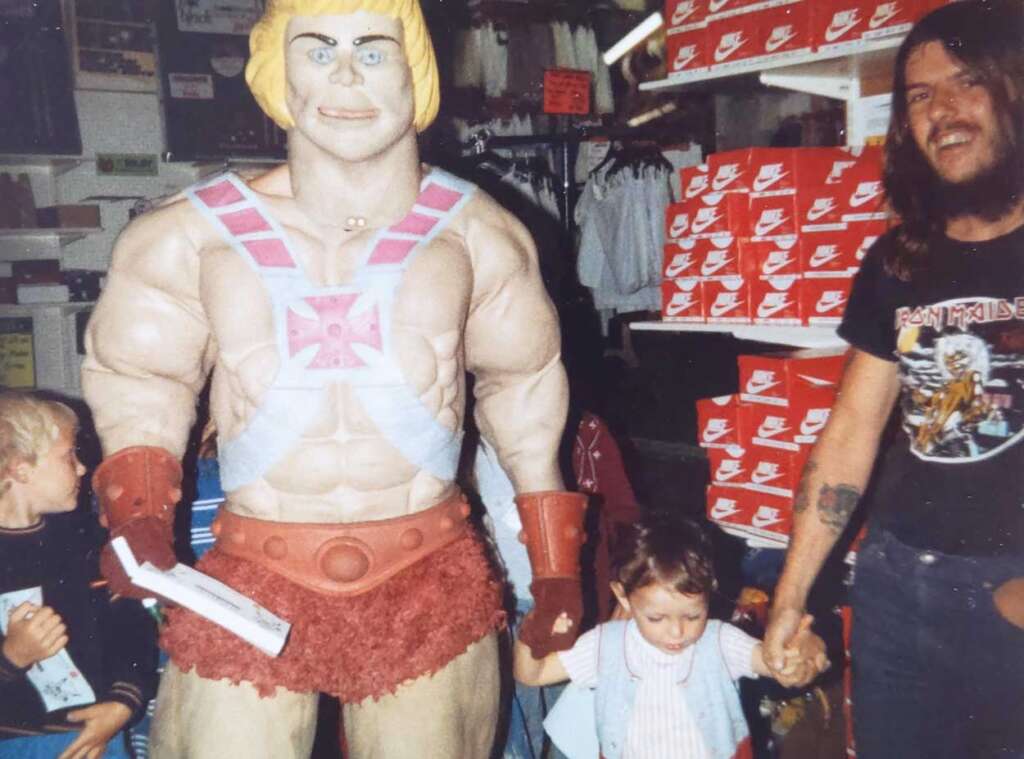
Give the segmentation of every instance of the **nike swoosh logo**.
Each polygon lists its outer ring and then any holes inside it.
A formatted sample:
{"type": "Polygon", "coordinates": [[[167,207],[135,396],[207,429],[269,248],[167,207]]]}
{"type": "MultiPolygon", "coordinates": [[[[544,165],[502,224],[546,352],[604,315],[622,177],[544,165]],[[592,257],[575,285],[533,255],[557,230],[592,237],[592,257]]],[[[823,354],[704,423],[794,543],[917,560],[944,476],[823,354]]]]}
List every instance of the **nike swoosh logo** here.
{"type": "Polygon", "coordinates": [[[833,42],[835,41],[844,35],[860,22],[860,19],[856,17],[841,26],[830,25],[824,35],[827,42],[833,42]]]}
{"type": "Polygon", "coordinates": [[[670,316],[674,316],[693,307],[695,303],[692,297],[677,300],[675,295],[666,308],[666,314],[670,316]]]}
{"type": "Polygon", "coordinates": [[[714,317],[720,317],[734,310],[743,304],[741,301],[736,300],[721,304],[716,301],[710,308],[710,315],[714,317]]]}
{"type": "Polygon", "coordinates": [[[825,265],[839,256],[839,251],[828,251],[823,252],[816,250],[809,260],[809,263],[812,268],[818,268],[825,265]]]}
{"type": "Polygon", "coordinates": [[[886,6],[879,6],[869,22],[869,28],[875,29],[883,25],[900,13],[898,7],[888,7],[889,12],[882,15],[878,15],[878,10],[886,10],[886,6]]]}
{"type": "Polygon", "coordinates": [[[771,438],[789,431],[790,428],[785,426],[781,427],[767,427],[762,424],[758,430],[758,437],[763,438],[771,438]]]}
{"type": "Polygon", "coordinates": [[[816,305],[815,309],[817,313],[822,314],[827,313],[836,309],[845,304],[845,298],[841,298],[833,302],[827,302],[819,301],[816,305]]]}
{"type": "Polygon", "coordinates": [[[701,439],[705,442],[714,442],[723,437],[731,433],[732,429],[725,427],[719,430],[705,429],[701,439]]]}
{"type": "Polygon", "coordinates": [[[685,198],[689,200],[700,195],[707,189],[708,185],[706,179],[699,182],[692,182],[690,186],[687,189],[685,198]]]}
{"type": "Polygon", "coordinates": [[[673,222],[670,228],[670,237],[674,238],[683,237],[689,226],[689,220],[684,217],[681,221],[678,216],[673,222]]]}
{"type": "Polygon", "coordinates": [[[759,510],[755,515],[751,521],[752,525],[759,528],[765,528],[772,525],[777,524],[783,521],[781,517],[772,512],[764,513],[759,510]]]}
{"type": "Polygon", "coordinates": [[[761,192],[776,184],[782,179],[788,176],[788,172],[784,172],[775,174],[766,179],[762,179],[760,175],[756,178],[753,184],[753,191],[757,192],[761,192]]]}
{"type": "Polygon", "coordinates": [[[691,48],[680,50],[673,63],[673,70],[677,71],[684,68],[697,57],[697,52],[691,48]]]}
{"type": "Polygon", "coordinates": [[[773,274],[796,260],[788,256],[781,260],[774,260],[770,259],[766,260],[762,267],[762,272],[766,274],[773,274]]]}
{"type": "Polygon", "coordinates": [[[711,276],[718,271],[731,262],[734,259],[726,258],[718,260],[711,260],[705,261],[701,268],[701,274],[706,277],[711,276]]]}
{"type": "Polygon", "coordinates": [[[751,476],[751,481],[756,484],[765,484],[774,480],[779,479],[782,475],[782,473],[775,471],[771,471],[767,473],[756,471],[751,476]]]}
{"type": "Polygon", "coordinates": [[[716,62],[723,62],[744,45],[748,41],[745,39],[738,39],[735,43],[723,48],[721,44],[715,49],[714,58],[716,62]]]}
{"type": "Polygon", "coordinates": [[[878,197],[882,194],[881,190],[862,193],[858,190],[850,200],[850,206],[856,208],[862,206],[878,197]]]}
{"type": "Polygon", "coordinates": [[[716,210],[709,218],[702,220],[699,218],[694,219],[691,225],[691,229],[694,234],[698,234],[702,232],[710,226],[720,220],[721,216],[716,210]]]}
{"type": "Polygon", "coordinates": [[[736,505],[735,501],[726,501],[720,500],[711,508],[711,516],[715,519],[724,519],[739,512],[739,509],[736,505]]]}
{"type": "Polygon", "coordinates": [[[708,10],[709,13],[715,13],[722,9],[731,0],[710,0],[708,10]]]}
{"type": "Polygon", "coordinates": [[[783,301],[783,302],[771,305],[763,303],[758,306],[758,318],[768,318],[793,305],[793,302],[787,301],[783,301]]]}
{"type": "Polygon", "coordinates": [[[746,384],[746,393],[755,395],[760,394],[780,384],[780,381],[762,382],[756,382],[752,380],[746,384]]]}
{"type": "Polygon", "coordinates": [[[830,201],[826,206],[815,206],[810,209],[807,214],[807,219],[810,221],[815,221],[834,211],[836,208],[834,201],[830,201]]]}
{"type": "Polygon", "coordinates": [[[736,478],[744,473],[743,468],[725,468],[719,467],[715,474],[715,480],[718,482],[727,482],[736,478]]]}
{"type": "Polygon", "coordinates": [[[827,420],[823,420],[821,421],[810,422],[804,421],[801,423],[800,430],[801,434],[806,436],[815,435],[819,432],[824,429],[827,420]]]}
{"type": "Polygon", "coordinates": [[[675,26],[682,24],[686,19],[694,13],[695,9],[692,5],[682,5],[677,7],[672,16],[672,25],[675,26]]]}
{"type": "Polygon", "coordinates": [[[768,52],[774,52],[786,44],[797,36],[795,32],[794,32],[784,37],[772,37],[765,43],[765,50],[768,52]]]}
{"type": "Polygon", "coordinates": [[[665,271],[665,275],[667,279],[673,279],[690,267],[694,263],[690,254],[682,254],[674,257],[665,271]]]}
{"type": "Polygon", "coordinates": [[[755,227],[755,236],[764,236],[770,233],[770,232],[786,222],[787,218],[783,218],[764,223],[763,224],[760,220],[755,227]]]}

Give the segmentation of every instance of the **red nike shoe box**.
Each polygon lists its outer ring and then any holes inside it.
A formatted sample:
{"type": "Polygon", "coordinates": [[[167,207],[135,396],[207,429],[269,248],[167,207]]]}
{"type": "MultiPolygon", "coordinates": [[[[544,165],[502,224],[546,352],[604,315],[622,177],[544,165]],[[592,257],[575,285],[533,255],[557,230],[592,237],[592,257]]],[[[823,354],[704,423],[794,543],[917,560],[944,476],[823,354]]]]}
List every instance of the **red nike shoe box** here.
{"type": "Polygon", "coordinates": [[[737,360],[739,372],[740,400],[745,403],[760,403],[784,407],[789,405],[789,399],[801,391],[802,387],[834,387],[838,384],[845,362],[845,351],[823,350],[801,350],[758,355],[740,355],[737,360]]]}
{"type": "Polygon", "coordinates": [[[703,310],[703,284],[699,278],[690,277],[666,280],[662,282],[662,317],[664,321],[695,323],[704,323],[703,310]]]}
{"type": "Polygon", "coordinates": [[[712,324],[751,324],[749,287],[747,279],[739,276],[710,279],[705,279],[704,286],[705,322],[712,324]]]}
{"type": "Polygon", "coordinates": [[[794,391],[789,400],[789,417],[792,422],[792,441],[802,448],[809,450],[825,427],[836,399],[838,384],[816,386],[804,384],[794,391]]]}
{"type": "Polygon", "coordinates": [[[700,266],[696,251],[697,241],[690,237],[669,240],[663,247],[663,264],[662,275],[664,280],[670,280],[679,278],[699,276],[700,266]]]}
{"type": "Polygon", "coordinates": [[[682,222],[688,222],[687,233],[694,238],[705,238],[723,235],[731,235],[737,237],[749,237],[749,201],[746,194],[711,192],[677,205],[682,205],[688,215],[682,222]]]}
{"type": "Polygon", "coordinates": [[[703,194],[710,190],[710,178],[708,164],[704,163],[696,166],[683,167],[679,171],[681,194],[681,201],[690,200],[703,194]]]}
{"type": "Polygon", "coordinates": [[[751,448],[745,460],[747,482],[745,489],[758,493],[763,493],[792,498],[796,491],[799,482],[800,470],[795,452],[766,447],[758,446],[751,448]]]}
{"type": "Polygon", "coordinates": [[[710,192],[718,194],[745,193],[750,192],[752,179],[750,163],[751,159],[750,148],[713,153],[707,157],[708,172],[711,178],[710,192]]]}
{"type": "MultiPolygon", "coordinates": [[[[722,19],[737,15],[761,11],[770,4],[779,4],[779,0],[772,2],[768,0],[708,0],[708,19],[722,19]]],[[[783,0],[787,2],[796,2],[796,0],[783,0]]]]}
{"type": "Polygon", "coordinates": [[[853,50],[862,46],[861,35],[867,30],[869,17],[865,13],[865,0],[834,0],[823,2],[815,2],[812,14],[812,43],[817,51],[828,51],[853,50]]]}
{"type": "Polygon", "coordinates": [[[698,426],[699,446],[706,448],[742,447],[741,408],[745,404],[741,404],[737,395],[725,395],[711,398],[697,399],[696,404],[698,426]]]}
{"type": "Polygon", "coordinates": [[[853,276],[838,276],[836,277],[805,278],[802,294],[802,311],[804,323],[810,326],[834,326],[839,324],[845,310],[853,280],[853,276]]]}
{"type": "Polygon", "coordinates": [[[747,451],[760,447],[766,447],[795,452],[799,450],[799,445],[795,440],[795,430],[792,420],[792,412],[790,408],[764,404],[750,403],[743,406],[743,420],[742,427],[748,434],[747,451]]]}
{"type": "Polygon", "coordinates": [[[666,0],[664,8],[664,21],[668,35],[672,36],[679,32],[684,31],[705,20],[708,12],[708,0],[666,0]]]}
{"type": "Polygon", "coordinates": [[[754,276],[759,277],[791,276],[800,274],[800,257],[799,236],[777,238],[761,241],[748,241],[744,243],[744,252],[747,259],[752,262],[752,269],[754,276]]]}
{"type": "Polygon", "coordinates": [[[749,482],[749,472],[745,456],[746,452],[740,446],[730,446],[725,448],[715,448],[707,450],[710,472],[710,480],[712,484],[722,487],[731,488],[741,488],[749,482]]]}
{"type": "Polygon", "coordinates": [[[861,225],[846,225],[841,229],[805,232],[800,236],[799,249],[800,268],[805,278],[851,276],[859,269],[860,262],[857,256],[862,239],[858,237],[856,228],[861,225]]]}
{"type": "Polygon", "coordinates": [[[812,51],[812,47],[811,0],[801,0],[797,2],[763,10],[757,13],[756,26],[758,32],[757,57],[767,60],[775,60],[791,57],[812,51]]]}
{"type": "Polygon", "coordinates": [[[680,202],[669,204],[666,209],[666,241],[684,238],[690,236],[690,226],[693,210],[691,202],[680,202]]]}
{"type": "Polygon", "coordinates": [[[757,530],[785,535],[789,535],[792,531],[793,513],[793,497],[760,492],[751,492],[751,498],[745,512],[750,514],[750,526],[757,530]]]}
{"type": "Polygon", "coordinates": [[[751,198],[775,195],[793,195],[798,185],[797,164],[797,149],[789,148],[751,148],[744,151],[729,151],[735,153],[747,152],[746,161],[749,169],[751,198]]]}
{"type": "Polygon", "coordinates": [[[751,278],[749,286],[750,292],[752,322],[756,324],[797,326],[802,324],[801,303],[802,280],[798,275],[778,276],[751,278]]]}
{"type": "Polygon", "coordinates": [[[837,184],[845,189],[845,206],[841,217],[844,222],[883,221],[888,218],[885,201],[884,187],[881,179],[837,184]]]}
{"type": "Polygon", "coordinates": [[[748,526],[753,516],[754,500],[752,494],[742,489],[721,487],[712,484],[706,488],[706,503],[707,515],[710,520],[718,523],[748,526]]]}
{"type": "Polygon", "coordinates": [[[749,231],[752,241],[763,241],[781,237],[790,237],[797,234],[799,230],[796,195],[792,194],[784,195],[757,196],[749,196],[748,216],[750,226],[749,231]]]}
{"type": "Polygon", "coordinates": [[[871,40],[905,34],[909,32],[915,21],[923,15],[923,3],[927,0],[869,0],[862,5],[867,22],[861,36],[865,40],[871,40]]]}
{"type": "Polygon", "coordinates": [[[798,189],[796,204],[800,233],[819,231],[840,231],[844,229],[843,216],[846,211],[851,189],[850,185],[844,183],[833,185],[802,186],[798,189]]]}
{"type": "Polygon", "coordinates": [[[708,57],[710,68],[720,70],[732,68],[755,56],[757,52],[757,26],[755,22],[757,14],[746,13],[710,19],[708,23],[708,57]]]}
{"type": "Polygon", "coordinates": [[[880,237],[886,233],[890,227],[890,221],[871,221],[859,223],[849,223],[850,234],[856,245],[855,257],[859,267],[868,251],[880,237]]]}
{"type": "Polygon", "coordinates": [[[800,186],[830,185],[845,182],[855,182],[876,180],[882,177],[883,157],[883,149],[879,146],[852,146],[850,147],[822,147],[794,149],[796,170],[800,186]]]}
{"type": "Polygon", "coordinates": [[[705,280],[738,277],[744,277],[752,272],[752,262],[747,263],[742,239],[731,234],[695,239],[695,257],[699,265],[699,274],[705,280]]]}
{"type": "Polygon", "coordinates": [[[706,24],[702,23],[696,25],[692,28],[669,35],[666,40],[666,65],[668,78],[706,69],[710,59],[708,46],[709,42],[708,29],[706,24]]]}

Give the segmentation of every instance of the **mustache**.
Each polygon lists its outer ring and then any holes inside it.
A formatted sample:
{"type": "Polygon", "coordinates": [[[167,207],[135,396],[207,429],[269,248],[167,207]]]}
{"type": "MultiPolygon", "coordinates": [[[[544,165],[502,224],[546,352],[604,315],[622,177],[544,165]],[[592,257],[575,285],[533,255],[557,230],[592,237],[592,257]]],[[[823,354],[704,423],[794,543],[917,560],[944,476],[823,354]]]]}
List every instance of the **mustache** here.
{"type": "Polygon", "coordinates": [[[934,126],[930,131],[928,135],[928,141],[933,142],[937,140],[942,133],[951,131],[960,130],[974,133],[978,129],[973,125],[963,121],[956,121],[934,126]]]}

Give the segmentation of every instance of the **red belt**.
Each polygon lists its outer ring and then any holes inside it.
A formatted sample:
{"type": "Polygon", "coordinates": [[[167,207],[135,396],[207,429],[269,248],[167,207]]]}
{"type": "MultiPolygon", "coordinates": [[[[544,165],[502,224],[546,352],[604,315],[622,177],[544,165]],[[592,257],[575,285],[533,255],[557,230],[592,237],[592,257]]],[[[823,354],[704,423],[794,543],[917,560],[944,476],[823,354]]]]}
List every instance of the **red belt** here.
{"type": "Polygon", "coordinates": [[[387,520],[352,523],[287,523],[244,517],[222,508],[212,526],[218,548],[229,555],[251,561],[309,589],[335,595],[356,595],[371,589],[407,567],[465,534],[470,508],[465,495],[458,494],[424,511],[387,520]]]}

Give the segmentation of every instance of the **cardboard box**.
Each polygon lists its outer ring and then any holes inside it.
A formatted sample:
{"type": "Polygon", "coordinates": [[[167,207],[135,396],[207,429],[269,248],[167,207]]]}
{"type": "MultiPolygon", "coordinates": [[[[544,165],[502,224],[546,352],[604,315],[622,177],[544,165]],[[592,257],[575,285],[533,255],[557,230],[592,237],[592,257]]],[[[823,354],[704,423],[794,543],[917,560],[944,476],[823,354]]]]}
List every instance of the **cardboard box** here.
{"type": "Polygon", "coordinates": [[[759,492],[751,492],[746,512],[750,514],[750,526],[758,530],[785,535],[789,535],[792,530],[793,500],[792,496],[784,496],[759,492]]]}
{"type": "Polygon", "coordinates": [[[842,184],[837,186],[848,188],[845,199],[845,207],[842,214],[842,222],[883,221],[889,217],[885,203],[885,190],[881,178],[872,180],[860,181],[848,185],[842,184]]]}
{"type": "Polygon", "coordinates": [[[813,326],[835,326],[840,323],[848,300],[853,280],[853,276],[838,276],[834,277],[808,278],[804,280],[802,311],[805,325],[813,326]]]}
{"type": "Polygon", "coordinates": [[[669,240],[663,247],[663,266],[662,273],[663,279],[668,280],[686,277],[699,276],[700,266],[696,251],[697,241],[690,237],[669,240]]]}
{"type": "Polygon", "coordinates": [[[691,202],[681,202],[669,204],[666,209],[666,241],[688,237],[690,232],[691,216],[694,210],[691,202]]]}
{"type": "Polygon", "coordinates": [[[664,17],[665,26],[669,35],[673,35],[705,20],[708,12],[708,0],[667,0],[665,4],[664,17]]]}
{"type": "Polygon", "coordinates": [[[834,405],[838,388],[837,384],[826,386],[803,385],[796,390],[789,400],[789,417],[793,424],[792,439],[799,447],[809,450],[824,429],[834,405]]]}
{"type": "Polygon", "coordinates": [[[754,324],[799,326],[802,322],[801,305],[802,279],[796,275],[752,278],[750,282],[751,312],[752,320],[754,324]]]}
{"type": "Polygon", "coordinates": [[[841,229],[805,232],[801,237],[799,245],[801,269],[805,278],[851,276],[859,269],[860,263],[857,255],[864,238],[858,236],[857,225],[846,225],[841,229]]]}
{"type": "Polygon", "coordinates": [[[36,215],[37,223],[40,228],[91,228],[100,226],[100,210],[98,205],[92,204],[81,204],[77,205],[59,205],[36,208],[36,215]]]}
{"type": "Polygon", "coordinates": [[[825,350],[800,350],[757,355],[740,355],[737,360],[739,371],[740,390],[739,397],[745,403],[761,403],[778,406],[788,407],[790,398],[801,392],[804,387],[836,387],[841,377],[846,358],[845,351],[825,350]]]}
{"type": "Polygon", "coordinates": [[[745,450],[737,446],[732,446],[724,448],[714,448],[707,450],[711,483],[720,487],[731,488],[741,488],[749,482],[749,473],[745,459],[745,450]]]}
{"type": "Polygon", "coordinates": [[[699,278],[691,277],[667,280],[662,283],[662,319],[668,321],[695,323],[704,323],[703,285],[699,278]]]}
{"type": "Polygon", "coordinates": [[[751,322],[749,290],[747,278],[737,276],[712,279],[707,279],[704,284],[705,322],[713,324],[746,324],[751,322]]]}
{"type": "Polygon", "coordinates": [[[704,238],[727,235],[740,238],[749,236],[749,198],[744,194],[711,192],[677,205],[685,206],[687,214],[685,218],[676,222],[676,229],[681,229],[685,223],[686,234],[695,238],[704,238]]]}
{"type": "Polygon", "coordinates": [[[803,0],[795,3],[767,9],[759,12],[756,21],[756,27],[758,34],[757,55],[767,60],[782,59],[808,53],[813,50],[811,0],[803,0]]]}
{"type": "Polygon", "coordinates": [[[706,505],[708,518],[712,521],[723,524],[749,525],[753,515],[753,498],[748,492],[737,488],[725,488],[714,485],[709,485],[706,490],[706,505]]]}
{"type": "Polygon", "coordinates": [[[802,186],[797,193],[797,210],[801,233],[820,231],[840,231],[846,228],[843,222],[843,216],[847,209],[847,202],[849,198],[849,186],[845,184],[832,185],[802,186]]]}
{"type": "Polygon", "coordinates": [[[853,51],[862,46],[861,37],[867,26],[868,18],[865,14],[864,0],[833,0],[829,3],[818,0],[814,5],[812,13],[812,43],[815,49],[821,52],[830,51],[853,51]]]}
{"type": "MultiPolygon", "coordinates": [[[[712,19],[721,19],[740,14],[747,14],[762,11],[772,5],[778,4],[779,0],[708,0],[708,17],[712,19]]],[[[782,0],[790,2],[796,2],[796,0],[782,0]]]]}
{"type": "Polygon", "coordinates": [[[799,450],[799,444],[795,439],[796,432],[790,408],[765,404],[750,403],[745,405],[744,429],[749,432],[749,449],[764,447],[795,452],[799,450]]]}
{"type": "Polygon", "coordinates": [[[748,13],[715,18],[708,21],[708,51],[709,65],[714,69],[728,69],[734,67],[755,56],[757,52],[757,33],[754,21],[755,15],[748,13]]]}
{"type": "Polygon", "coordinates": [[[726,151],[710,154],[707,159],[708,171],[711,177],[711,193],[745,193],[750,192],[753,177],[751,175],[751,149],[740,149],[738,150],[726,151]]]}
{"type": "Polygon", "coordinates": [[[894,36],[902,36],[909,32],[916,20],[921,17],[922,13],[924,0],[869,0],[863,5],[864,13],[868,20],[867,26],[862,33],[862,39],[871,40],[894,36]]]}
{"type": "Polygon", "coordinates": [[[745,261],[743,248],[741,239],[729,234],[712,237],[695,239],[695,257],[699,265],[699,274],[706,280],[727,277],[745,277],[753,268],[745,261]]]}
{"type": "Polygon", "coordinates": [[[796,161],[798,150],[791,148],[751,148],[747,151],[747,165],[752,178],[749,187],[751,197],[763,197],[771,195],[790,195],[794,193],[798,185],[797,161],[796,161]]]}
{"type": "Polygon", "coordinates": [[[710,60],[708,51],[709,39],[707,25],[702,23],[685,31],[671,34],[666,40],[666,69],[668,78],[695,72],[706,70],[710,60]]]}
{"type": "Polygon", "coordinates": [[[753,262],[752,269],[755,276],[760,277],[791,276],[800,274],[800,238],[796,236],[775,238],[762,241],[749,241],[744,243],[744,249],[746,257],[753,262]]]}
{"type": "Polygon", "coordinates": [[[705,163],[696,166],[684,167],[679,170],[681,194],[682,192],[681,200],[690,200],[703,194],[710,189],[709,166],[705,163]]]}
{"type": "Polygon", "coordinates": [[[797,211],[796,194],[778,194],[765,196],[750,196],[748,212],[750,224],[749,230],[752,241],[764,241],[782,237],[791,237],[797,234],[799,230],[797,211]]]}
{"type": "Polygon", "coordinates": [[[12,275],[17,284],[63,284],[60,259],[33,259],[32,260],[16,261],[12,262],[12,275]]]}
{"type": "Polygon", "coordinates": [[[741,446],[742,435],[741,420],[741,404],[737,395],[726,395],[696,400],[696,405],[698,424],[698,444],[705,448],[723,448],[741,446]]]}
{"type": "Polygon", "coordinates": [[[763,493],[792,498],[796,491],[799,483],[800,469],[797,459],[793,452],[769,447],[756,446],[750,449],[747,461],[749,469],[746,489],[758,493],[763,493]]]}

